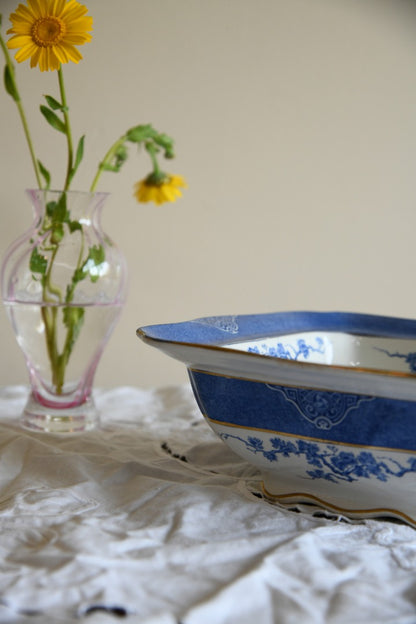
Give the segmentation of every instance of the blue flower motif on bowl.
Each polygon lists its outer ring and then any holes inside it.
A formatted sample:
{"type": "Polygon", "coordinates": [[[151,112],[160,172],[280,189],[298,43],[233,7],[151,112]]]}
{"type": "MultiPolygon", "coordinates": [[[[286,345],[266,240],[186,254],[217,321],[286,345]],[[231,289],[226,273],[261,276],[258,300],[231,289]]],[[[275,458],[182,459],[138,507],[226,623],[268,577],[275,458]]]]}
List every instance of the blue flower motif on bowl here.
{"type": "Polygon", "coordinates": [[[389,516],[401,519],[416,527],[416,405],[416,320],[355,313],[294,311],[265,314],[220,316],[138,329],[139,338],[186,364],[197,404],[208,423],[232,451],[260,470],[265,496],[286,505],[309,503],[354,518],[389,516]]]}
{"type": "Polygon", "coordinates": [[[341,450],[338,446],[329,444],[324,445],[300,440],[287,441],[279,437],[270,437],[268,441],[268,448],[262,439],[252,436],[244,437],[229,433],[221,433],[220,437],[225,441],[233,439],[242,443],[247,451],[255,454],[259,453],[270,462],[278,462],[279,458],[288,458],[293,455],[304,457],[308,466],[313,466],[314,470],[306,470],[306,475],[311,479],[324,479],[335,483],[341,481],[353,482],[362,478],[367,479],[373,478],[385,482],[394,477],[399,478],[409,473],[416,473],[416,457],[410,456],[403,463],[397,460],[393,460],[388,456],[375,457],[373,453],[367,450],[357,452],[341,450]]]}
{"type": "Polygon", "coordinates": [[[300,356],[306,359],[313,353],[325,354],[325,347],[324,340],[320,337],[315,337],[316,346],[309,344],[303,339],[299,339],[295,341],[295,344],[277,342],[275,346],[265,343],[258,345],[258,344],[247,347],[247,352],[260,354],[283,359],[294,360],[298,360],[300,356]]]}
{"type": "Polygon", "coordinates": [[[391,358],[397,358],[404,359],[409,368],[410,372],[416,373],[416,352],[411,352],[406,354],[397,352],[391,353],[386,349],[378,348],[380,347],[374,347],[379,351],[385,354],[391,358]]]}

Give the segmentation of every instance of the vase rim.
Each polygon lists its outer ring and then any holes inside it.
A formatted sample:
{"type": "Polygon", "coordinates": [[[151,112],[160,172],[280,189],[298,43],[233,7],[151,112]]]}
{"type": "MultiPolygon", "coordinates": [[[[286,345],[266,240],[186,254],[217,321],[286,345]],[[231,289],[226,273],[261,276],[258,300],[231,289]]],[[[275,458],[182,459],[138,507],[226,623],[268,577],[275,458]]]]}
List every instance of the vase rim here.
{"type": "Polygon", "coordinates": [[[66,190],[58,189],[49,189],[31,188],[27,188],[26,192],[30,195],[41,193],[54,194],[63,194],[63,193],[74,196],[78,195],[79,196],[86,195],[95,196],[100,196],[105,197],[110,195],[110,193],[105,191],[66,190]]]}

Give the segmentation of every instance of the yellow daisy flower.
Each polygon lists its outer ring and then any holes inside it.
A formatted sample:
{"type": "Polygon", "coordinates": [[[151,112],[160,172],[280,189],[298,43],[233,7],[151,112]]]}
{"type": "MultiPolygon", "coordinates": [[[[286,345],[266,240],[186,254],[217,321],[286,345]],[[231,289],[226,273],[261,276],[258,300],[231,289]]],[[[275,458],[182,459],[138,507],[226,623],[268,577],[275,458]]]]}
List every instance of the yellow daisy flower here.
{"type": "Polygon", "coordinates": [[[41,71],[58,70],[61,64],[71,61],[77,63],[81,60],[82,56],[76,47],[90,41],[93,20],[91,16],[86,16],[88,9],[75,0],[27,0],[27,5],[19,4],[15,12],[10,15],[12,26],[6,33],[13,35],[7,42],[9,49],[19,49],[15,56],[16,61],[20,63],[30,58],[31,67],[39,66],[41,71]]]}
{"type": "Polygon", "coordinates": [[[159,205],[168,202],[174,202],[177,198],[182,196],[181,188],[187,188],[187,184],[184,178],[178,175],[167,175],[162,181],[158,182],[155,181],[152,173],[146,178],[136,183],[134,195],[138,202],[153,202],[159,205]]]}

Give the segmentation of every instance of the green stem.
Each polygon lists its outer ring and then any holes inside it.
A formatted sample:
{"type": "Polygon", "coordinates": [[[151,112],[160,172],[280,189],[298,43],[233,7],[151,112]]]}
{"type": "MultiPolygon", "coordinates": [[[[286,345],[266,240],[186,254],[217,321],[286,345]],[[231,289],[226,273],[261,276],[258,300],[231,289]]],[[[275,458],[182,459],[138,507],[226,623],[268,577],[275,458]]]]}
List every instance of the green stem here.
{"type": "Polygon", "coordinates": [[[65,300],[62,290],[52,283],[52,271],[59,248],[59,243],[51,243],[43,248],[51,253],[48,268],[43,279],[42,301],[47,305],[42,306],[42,318],[44,323],[46,347],[50,365],[53,384],[57,394],[61,394],[64,386],[66,369],[72,350],[75,339],[76,322],[71,317],[65,322],[66,328],[66,338],[61,351],[58,344],[59,334],[58,322],[60,313],[65,314],[65,310],[59,306],[64,303],[70,305],[73,299],[75,287],[77,282],[75,278],[76,274],[87,260],[83,258],[85,251],[85,235],[83,227],[80,232],[81,239],[80,248],[72,282],[66,289],[65,300]]]}
{"type": "Polygon", "coordinates": [[[147,142],[145,145],[146,149],[150,156],[152,162],[153,168],[153,174],[156,178],[161,176],[162,175],[156,155],[158,150],[157,149],[152,142],[147,142]]]}
{"type": "Polygon", "coordinates": [[[55,295],[58,299],[59,303],[63,302],[62,301],[62,294],[61,290],[57,287],[53,286],[51,282],[51,273],[57,252],[58,252],[59,246],[55,244],[47,272],[45,276],[45,282],[43,288],[43,293],[42,297],[44,302],[52,302],[54,301],[48,298],[48,292],[53,295],[55,295]]]}
{"type": "Polygon", "coordinates": [[[70,184],[73,166],[73,144],[71,128],[67,102],[62,67],[61,65],[58,71],[58,76],[61,99],[61,103],[63,108],[63,112],[66,130],[68,153],[67,171],[66,176],[64,187],[64,191],[68,190],[70,184]]]}
{"type": "Polygon", "coordinates": [[[0,43],[6,62],[11,82],[12,80],[14,94],[13,98],[16,103],[23,127],[24,132],[28,146],[33,166],[38,187],[41,189],[42,185],[41,177],[38,162],[35,153],[33,143],[29,129],[26,116],[14,76],[14,68],[6,45],[0,33],[0,43]]]}
{"type": "Polygon", "coordinates": [[[42,306],[41,312],[45,328],[45,336],[49,360],[50,361],[52,376],[52,382],[56,389],[58,394],[61,394],[62,384],[59,378],[59,357],[57,347],[56,322],[57,311],[58,311],[56,307],[48,308],[46,306],[42,306]]]}
{"type": "MultiPolygon", "coordinates": [[[[53,366],[53,374],[54,384],[58,394],[60,394],[64,385],[66,369],[74,344],[75,338],[74,339],[75,323],[71,316],[70,319],[66,324],[67,329],[65,342],[60,354],[56,351],[57,356],[53,366]]],[[[78,257],[77,265],[74,274],[81,269],[86,260],[83,260],[85,241],[85,236],[83,228],[81,228],[81,240],[80,251],[78,257]]],[[[69,305],[72,304],[76,282],[74,277],[71,285],[67,287],[67,290],[65,298],[65,303],[69,305]]],[[[63,309],[61,313],[65,313],[63,309]]]]}
{"type": "Polygon", "coordinates": [[[97,171],[90,188],[90,192],[94,192],[97,186],[100,177],[103,171],[110,165],[113,158],[119,149],[127,140],[127,136],[128,135],[124,134],[111,146],[105,155],[103,159],[99,164],[97,171]]]}
{"type": "MultiPolygon", "coordinates": [[[[52,307],[42,306],[42,317],[45,329],[45,338],[52,376],[52,382],[55,387],[58,395],[62,390],[63,382],[60,367],[60,358],[58,350],[57,321],[57,314],[58,310],[56,306],[52,305],[52,307]]],[[[62,301],[62,294],[59,288],[55,287],[51,282],[51,271],[60,245],[54,245],[53,251],[47,272],[45,276],[43,287],[42,300],[45,303],[55,303],[55,300],[50,298],[50,295],[56,295],[60,304],[62,301]]]]}

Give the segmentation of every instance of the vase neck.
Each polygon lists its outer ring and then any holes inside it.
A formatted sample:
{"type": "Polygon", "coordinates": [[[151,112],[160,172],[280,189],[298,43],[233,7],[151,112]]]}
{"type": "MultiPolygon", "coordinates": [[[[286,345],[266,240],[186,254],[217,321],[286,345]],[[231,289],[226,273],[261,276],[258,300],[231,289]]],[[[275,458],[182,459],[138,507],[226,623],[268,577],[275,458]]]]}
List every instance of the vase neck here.
{"type": "Polygon", "coordinates": [[[109,193],[96,192],[72,191],[47,190],[37,189],[29,189],[27,192],[36,216],[41,218],[46,214],[50,213],[54,210],[58,210],[60,214],[68,214],[71,220],[82,222],[87,225],[93,222],[98,223],[101,211],[109,193]]]}

